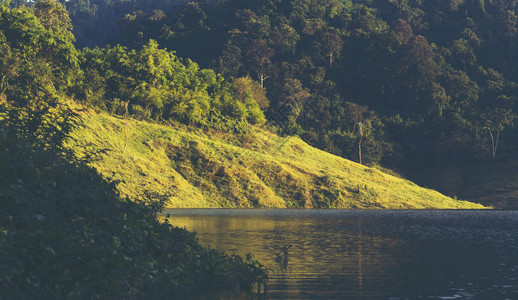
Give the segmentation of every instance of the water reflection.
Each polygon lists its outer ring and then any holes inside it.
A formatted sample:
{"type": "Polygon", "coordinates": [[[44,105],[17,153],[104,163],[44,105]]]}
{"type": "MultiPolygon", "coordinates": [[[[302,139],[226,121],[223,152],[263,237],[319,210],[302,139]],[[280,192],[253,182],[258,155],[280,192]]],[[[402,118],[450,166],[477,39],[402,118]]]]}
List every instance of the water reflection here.
{"type": "Polygon", "coordinates": [[[487,299],[518,298],[517,274],[518,216],[517,212],[421,211],[417,212],[407,211],[265,210],[170,210],[170,223],[197,232],[202,245],[244,255],[250,252],[271,270],[268,291],[268,299],[419,299],[468,298],[487,299]]]}

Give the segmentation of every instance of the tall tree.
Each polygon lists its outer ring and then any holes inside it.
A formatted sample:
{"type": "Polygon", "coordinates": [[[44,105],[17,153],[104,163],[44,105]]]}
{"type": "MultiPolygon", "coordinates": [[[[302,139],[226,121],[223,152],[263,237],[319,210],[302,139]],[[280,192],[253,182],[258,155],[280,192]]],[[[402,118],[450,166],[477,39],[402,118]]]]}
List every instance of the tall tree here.
{"type": "Polygon", "coordinates": [[[491,149],[491,157],[495,158],[499,143],[500,135],[501,132],[508,127],[513,125],[513,120],[517,117],[512,111],[508,109],[496,108],[482,115],[482,123],[481,130],[487,130],[490,137],[491,149]]]}
{"type": "Polygon", "coordinates": [[[264,87],[264,81],[272,76],[273,71],[274,72],[275,68],[271,60],[274,53],[273,49],[269,47],[266,41],[262,39],[258,39],[252,41],[248,48],[247,55],[249,59],[250,67],[256,74],[259,80],[261,87],[264,87]]]}

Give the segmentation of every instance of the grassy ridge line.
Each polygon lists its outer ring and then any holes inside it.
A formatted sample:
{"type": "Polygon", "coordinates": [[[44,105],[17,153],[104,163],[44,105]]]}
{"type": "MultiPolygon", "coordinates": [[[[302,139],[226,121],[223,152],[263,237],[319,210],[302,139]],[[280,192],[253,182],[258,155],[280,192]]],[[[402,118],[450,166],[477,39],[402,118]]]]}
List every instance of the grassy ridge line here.
{"type": "Polygon", "coordinates": [[[122,195],[138,200],[145,192],[168,195],[169,200],[168,207],[175,208],[214,207],[255,207],[354,208],[483,208],[482,205],[454,200],[435,191],[422,188],[411,182],[353,162],[311,147],[296,137],[282,137],[255,127],[249,135],[242,135],[198,131],[185,127],[171,127],[132,120],[128,120],[129,138],[127,149],[123,154],[125,121],[105,114],[84,115],[84,126],[71,134],[76,141],[69,141],[67,145],[80,157],[85,156],[90,151],[102,151],[91,164],[106,177],[119,181],[118,188],[122,195]]]}

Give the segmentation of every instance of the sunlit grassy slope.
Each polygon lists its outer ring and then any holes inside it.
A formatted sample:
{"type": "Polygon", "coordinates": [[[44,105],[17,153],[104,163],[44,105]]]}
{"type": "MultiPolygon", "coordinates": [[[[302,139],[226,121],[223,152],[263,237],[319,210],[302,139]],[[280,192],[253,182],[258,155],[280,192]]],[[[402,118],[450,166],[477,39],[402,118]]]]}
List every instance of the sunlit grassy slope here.
{"type": "Polygon", "coordinates": [[[74,140],[67,145],[81,157],[92,151],[100,151],[91,164],[101,173],[108,178],[117,180],[121,194],[137,200],[147,193],[166,195],[169,200],[168,207],[181,208],[207,207],[349,208],[484,208],[480,205],[451,199],[435,191],[422,188],[413,183],[313,148],[296,137],[282,137],[255,127],[250,134],[244,135],[205,132],[178,126],[172,127],[132,120],[128,121],[129,135],[127,150],[123,153],[125,138],[125,120],[101,114],[84,115],[84,126],[73,133],[74,140]]]}

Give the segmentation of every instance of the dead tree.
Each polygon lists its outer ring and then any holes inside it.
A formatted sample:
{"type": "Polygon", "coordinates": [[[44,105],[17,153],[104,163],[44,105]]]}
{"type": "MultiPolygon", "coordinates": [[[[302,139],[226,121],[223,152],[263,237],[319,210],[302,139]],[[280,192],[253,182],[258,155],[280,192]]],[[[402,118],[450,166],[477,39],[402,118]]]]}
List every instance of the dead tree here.
{"type": "Polygon", "coordinates": [[[129,120],[129,112],[128,110],[129,100],[124,103],[125,107],[125,113],[124,117],[125,121],[125,141],[124,146],[123,153],[125,153],[127,147],[128,139],[128,134],[129,128],[128,130],[129,123],[128,118],[129,120]]]}
{"type": "Polygon", "coordinates": [[[362,122],[358,122],[358,130],[360,135],[360,139],[358,144],[359,154],[359,163],[362,164],[362,152],[361,145],[363,137],[363,128],[364,124],[362,122]]]}

